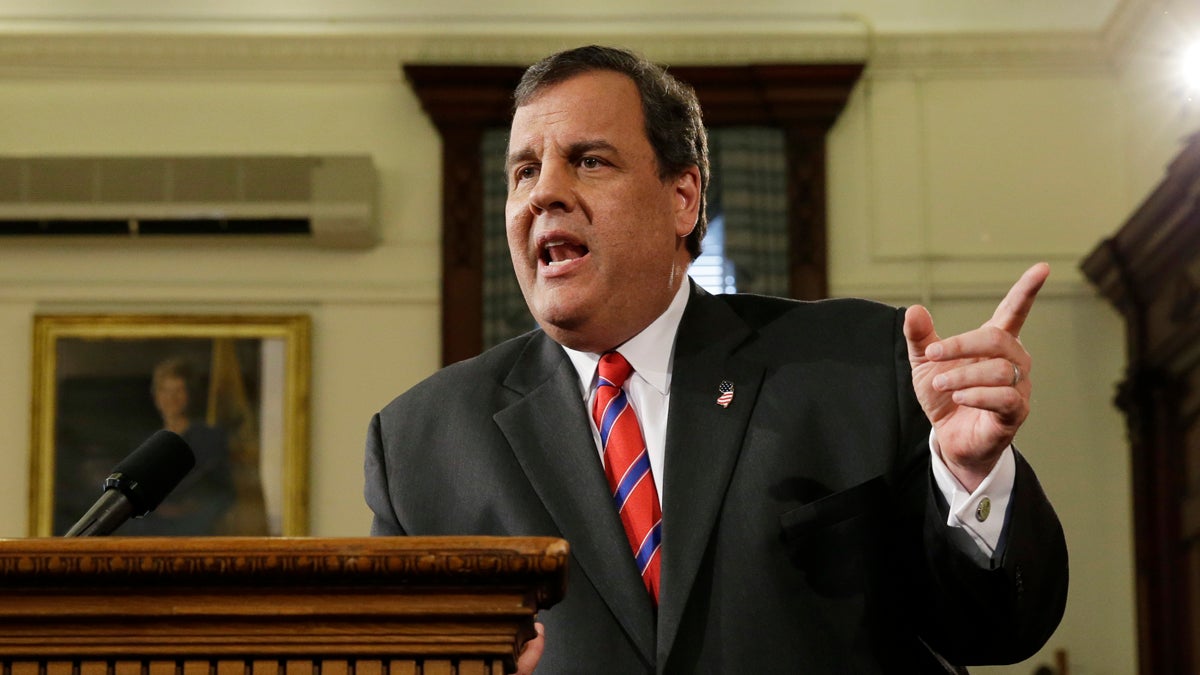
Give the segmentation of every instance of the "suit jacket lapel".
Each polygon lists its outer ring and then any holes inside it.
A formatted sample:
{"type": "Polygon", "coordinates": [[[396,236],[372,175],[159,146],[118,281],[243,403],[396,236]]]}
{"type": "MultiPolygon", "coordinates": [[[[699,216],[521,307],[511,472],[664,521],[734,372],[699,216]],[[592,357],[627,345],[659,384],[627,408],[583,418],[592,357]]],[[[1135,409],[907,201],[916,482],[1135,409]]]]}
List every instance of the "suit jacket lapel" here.
{"type": "Polygon", "coordinates": [[[653,663],[655,639],[653,608],[639,576],[607,486],[578,383],[578,376],[560,347],[543,334],[533,338],[504,383],[522,397],[513,404],[493,415],[532,485],[563,536],[569,541],[573,557],[647,661],[653,663]]]}
{"type": "Polygon", "coordinates": [[[736,358],[735,349],[753,335],[750,329],[725,303],[695,288],[680,325],[675,349],[666,445],[662,562],[663,573],[658,622],[657,662],[660,669],[665,665],[734,468],[763,375],[763,366],[736,358]],[[727,408],[717,404],[718,388],[724,380],[734,384],[734,396],[727,408]]]}

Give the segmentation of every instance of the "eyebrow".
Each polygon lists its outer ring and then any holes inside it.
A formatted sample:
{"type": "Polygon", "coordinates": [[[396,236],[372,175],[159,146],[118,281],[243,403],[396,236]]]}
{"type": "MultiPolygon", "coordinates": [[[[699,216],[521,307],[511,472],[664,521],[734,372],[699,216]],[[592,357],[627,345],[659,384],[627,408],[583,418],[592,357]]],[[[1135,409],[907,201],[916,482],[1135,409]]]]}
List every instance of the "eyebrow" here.
{"type": "Polygon", "coordinates": [[[573,159],[575,159],[587,153],[599,150],[619,154],[617,148],[606,140],[598,139],[579,141],[568,146],[567,156],[573,159]]]}
{"type": "Polygon", "coordinates": [[[526,148],[507,155],[505,161],[505,172],[510,174],[514,165],[531,160],[536,159],[536,155],[532,149],[526,148]]]}
{"type": "MultiPolygon", "coordinates": [[[[599,151],[605,151],[620,155],[619,150],[611,143],[602,139],[590,139],[575,142],[566,147],[566,156],[573,161],[590,152],[599,151]]],[[[511,154],[506,157],[505,165],[506,173],[510,173],[514,165],[527,161],[536,160],[537,156],[531,148],[524,148],[511,154]]]]}

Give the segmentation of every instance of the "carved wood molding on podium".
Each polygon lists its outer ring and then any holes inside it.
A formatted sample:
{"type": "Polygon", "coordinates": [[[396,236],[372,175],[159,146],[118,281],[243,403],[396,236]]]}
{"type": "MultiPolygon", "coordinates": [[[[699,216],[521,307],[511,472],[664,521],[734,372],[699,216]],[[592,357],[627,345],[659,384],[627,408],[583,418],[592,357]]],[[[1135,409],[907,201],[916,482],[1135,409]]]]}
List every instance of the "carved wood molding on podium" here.
{"type": "Polygon", "coordinates": [[[512,664],[517,647],[531,635],[535,612],[556,603],[564,594],[568,549],[565,541],[547,538],[376,538],[342,539],[228,538],[118,538],[34,539],[0,541],[0,659],[6,675],[308,675],[398,675],[406,672],[499,673],[512,664]]]}

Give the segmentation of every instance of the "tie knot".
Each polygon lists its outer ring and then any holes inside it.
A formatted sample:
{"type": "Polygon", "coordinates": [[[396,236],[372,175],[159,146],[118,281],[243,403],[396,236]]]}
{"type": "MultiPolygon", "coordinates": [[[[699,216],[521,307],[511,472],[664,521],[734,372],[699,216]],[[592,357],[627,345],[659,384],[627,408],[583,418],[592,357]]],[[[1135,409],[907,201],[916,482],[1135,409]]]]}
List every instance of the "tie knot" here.
{"type": "Polygon", "coordinates": [[[600,386],[608,384],[620,389],[633,371],[632,367],[624,357],[615,351],[611,351],[602,355],[598,365],[598,374],[601,381],[600,386]]]}

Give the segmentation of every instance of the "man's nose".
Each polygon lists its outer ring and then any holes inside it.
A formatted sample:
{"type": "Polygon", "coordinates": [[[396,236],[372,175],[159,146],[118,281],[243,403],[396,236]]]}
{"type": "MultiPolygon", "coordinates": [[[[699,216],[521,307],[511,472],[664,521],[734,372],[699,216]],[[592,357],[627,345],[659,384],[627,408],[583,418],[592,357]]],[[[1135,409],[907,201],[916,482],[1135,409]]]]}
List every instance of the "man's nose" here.
{"type": "Polygon", "coordinates": [[[574,173],[567,163],[554,162],[552,163],[543,163],[530,197],[530,208],[536,214],[554,210],[569,211],[574,210],[576,203],[574,173]]]}

